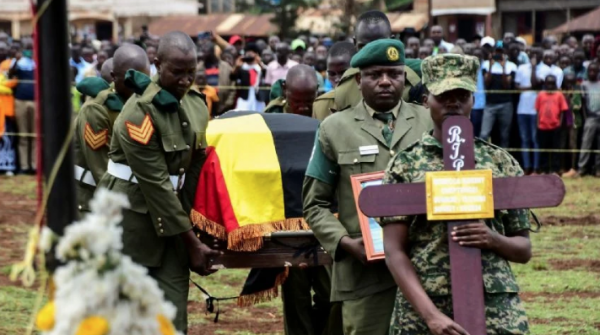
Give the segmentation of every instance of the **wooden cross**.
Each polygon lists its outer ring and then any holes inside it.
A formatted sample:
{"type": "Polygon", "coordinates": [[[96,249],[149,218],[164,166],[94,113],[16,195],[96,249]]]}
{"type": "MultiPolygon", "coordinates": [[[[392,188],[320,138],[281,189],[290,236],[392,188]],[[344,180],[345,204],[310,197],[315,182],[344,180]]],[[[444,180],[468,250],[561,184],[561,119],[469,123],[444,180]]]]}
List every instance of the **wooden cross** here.
{"type": "MultiPolygon", "coordinates": [[[[474,221],[448,221],[448,233],[454,318],[470,335],[486,335],[486,325],[481,255],[480,249],[464,247],[453,241],[451,233],[455,226],[467,224],[474,221]]],[[[565,196],[565,188],[561,179],[554,175],[500,178],[493,179],[493,198],[494,210],[552,207],[559,206],[565,196]]],[[[385,217],[427,214],[427,192],[425,183],[413,183],[411,184],[397,184],[366,187],[359,196],[359,208],[368,217],[385,217]]],[[[452,116],[443,123],[443,137],[444,169],[453,171],[474,170],[475,166],[473,132],[470,120],[461,116],[452,116]]]]}

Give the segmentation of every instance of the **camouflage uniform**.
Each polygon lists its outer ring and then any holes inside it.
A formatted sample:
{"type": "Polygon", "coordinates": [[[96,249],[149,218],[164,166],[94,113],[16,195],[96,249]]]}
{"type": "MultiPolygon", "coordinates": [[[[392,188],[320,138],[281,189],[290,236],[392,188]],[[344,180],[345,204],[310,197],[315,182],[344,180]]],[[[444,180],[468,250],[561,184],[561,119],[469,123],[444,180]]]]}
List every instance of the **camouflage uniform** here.
{"type": "MultiPolygon", "coordinates": [[[[440,311],[452,318],[452,304],[450,274],[450,263],[447,228],[447,223],[443,221],[427,221],[426,215],[383,218],[379,220],[382,225],[398,222],[409,222],[409,256],[423,288],[440,311]]],[[[481,250],[482,266],[485,294],[487,334],[528,334],[528,321],[518,294],[519,288],[507,260],[489,250],[481,250]]],[[[420,140],[397,154],[386,169],[383,184],[425,182],[425,172],[444,170],[443,148],[440,142],[433,137],[431,132],[425,132],[420,140]]],[[[464,74],[476,73],[477,61],[473,59],[459,56],[438,56],[423,64],[423,79],[431,93],[436,95],[457,88],[463,88],[471,91],[475,90],[473,78],[464,74]]],[[[523,172],[516,160],[504,150],[479,139],[475,139],[474,147],[475,153],[476,169],[491,169],[494,178],[523,176],[523,172]]],[[[389,334],[417,335],[430,333],[428,327],[408,301],[398,292],[389,334]]],[[[500,210],[495,212],[495,219],[484,220],[490,229],[502,235],[510,235],[530,228],[527,210],[500,210]]]]}

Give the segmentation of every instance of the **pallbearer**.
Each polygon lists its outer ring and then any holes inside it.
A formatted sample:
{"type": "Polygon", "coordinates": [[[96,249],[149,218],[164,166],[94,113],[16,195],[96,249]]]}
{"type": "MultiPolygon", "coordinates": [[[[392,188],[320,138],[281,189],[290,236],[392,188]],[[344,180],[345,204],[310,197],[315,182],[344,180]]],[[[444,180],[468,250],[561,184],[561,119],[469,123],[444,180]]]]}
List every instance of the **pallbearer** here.
{"type": "Polygon", "coordinates": [[[136,94],[129,99],[115,123],[111,144],[107,171],[100,183],[100,187],[127,194],[131,208],[123,212],[123,252],[131,257],[136,262],[147,267],[151,276],[157,281],[167,300],[171,301],[177,309],[175,325],[179,331],[187,331],[187,309],[190,269],[202,275],[210,274],[211,259],[219,254],[200,242],[192,230],[189,214],[194,200],[199,173],[205,159],[206,138],[205,134],[209,116],[207,108],[199,93],[189,89],[194,81],[196,70],[196,47],[188,35],[181,32],[172,32],[163,36],[160,41],[155,62],[158,73],[152,80],[145,74],[131,70],[126,75],[125,82],[136,94]]]}
{"type": "MultiPolygon", "coordinates": [[[[391,325],[390,334],[435,334],[468,334],[463,328],[453,320],[453,299],[451,295],[449,245],[446,221],[428,221],[425,215],[381,218],[384,233],[384,242],[387,265],[400,289],[398,293],[391,325]]],[[[528,334],[528,321],[518,294],[519,288],[508,262],[527,263],[531,257],[531,245],[528,232],[530,228],[527,210],[504,210],[495,212],[495,218],[457,226],[450,236],[462,246],[481,249],[481,253],[487,334],[528,334]]],[[[445,170],[442,141],[442,123],[450,116],[462,116],[469,117],[473,106],[473,94],[476,90],[477,72],[480,63],[475,57],[445,54],[427,58],[422,63],[423,83],[427,89],[423,99],[424,105],[429,107],[434,124],[434,130],[423,134],[421,140],[399,153],[386,171],[384,184],[425,182],[426,172],[445,170]]],[[[474,145],[476,170],[491,170],[494,178],[523,176],[523,171],[508,152],[476,138],[474,145]]]]}
{"type": "Polygon", "coordinates": [[[78,207],[80,214],[88,211],[88,203],[92,199],[96,186],[106,171],[108,163],[108,155],[114,122],[129,97],[133,94],[132,90],[124,85],[125,74],[128,69],[133,69],[149,75],[149,63],[145,51],[137,45],[128,44],[121,47],[116,51],[114,59],[114,67],[110,74],[112,78],[110,86],[102,77],[92,77],[83,79],[77,86],[77,90],[91,98],[83,106],[78,116],[74,138],[75,160],[75,173],[78,207]]]}

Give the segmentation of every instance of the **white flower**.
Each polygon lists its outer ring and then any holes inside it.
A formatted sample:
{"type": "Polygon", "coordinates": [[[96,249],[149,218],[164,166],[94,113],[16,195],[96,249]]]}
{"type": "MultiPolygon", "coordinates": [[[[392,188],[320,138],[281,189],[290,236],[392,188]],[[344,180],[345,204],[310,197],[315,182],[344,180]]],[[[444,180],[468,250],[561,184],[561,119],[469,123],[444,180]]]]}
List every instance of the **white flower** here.
{"type": "MultiPolygon", "coordinates": [[[[56,249],[57,258],[66,263],[54,272],[54,280],[56,284],[55,301],[56,308],[54,329],[44,335],[71,335],[85,318],[92,315],[105,317],[110,325],[110,335],[158,335],[158,330],[157,315],[161,314],[171,320],[175,318],[176,310],[172,304],[164,300],[164,295],[155,280],[149,277],[147,269],[133,262],[130,257],[122,255],[122,229],[119,225],[122,219],[121,209],[130,205],[125,195],[112,193],[104,189],[99,189],[91,204],[92,211],[81,221],[73,224],[65,229],[65,235],[59,242],[56,249]]],[[[42,244],[47,247],[53,242],[45,235],[42,244]]]]}

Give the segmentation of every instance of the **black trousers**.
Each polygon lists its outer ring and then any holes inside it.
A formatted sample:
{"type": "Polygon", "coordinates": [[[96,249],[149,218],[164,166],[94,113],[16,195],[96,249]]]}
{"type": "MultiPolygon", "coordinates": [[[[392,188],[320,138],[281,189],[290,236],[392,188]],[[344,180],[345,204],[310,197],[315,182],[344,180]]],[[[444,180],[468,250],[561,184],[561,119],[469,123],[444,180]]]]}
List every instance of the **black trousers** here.
{"type": "MultiPolygon", "coordinates": [[[[560,142],[561,136],[560,128],[552,130],[544,130],[538,129],[537,135],[538,139],[539,149],[560,149],[560,142]]],[[[540,166],[541,172],[546,173],[559,173],[562,155],[561,153],[547,152],[542,152],[540,158],[540,166]]]]}

